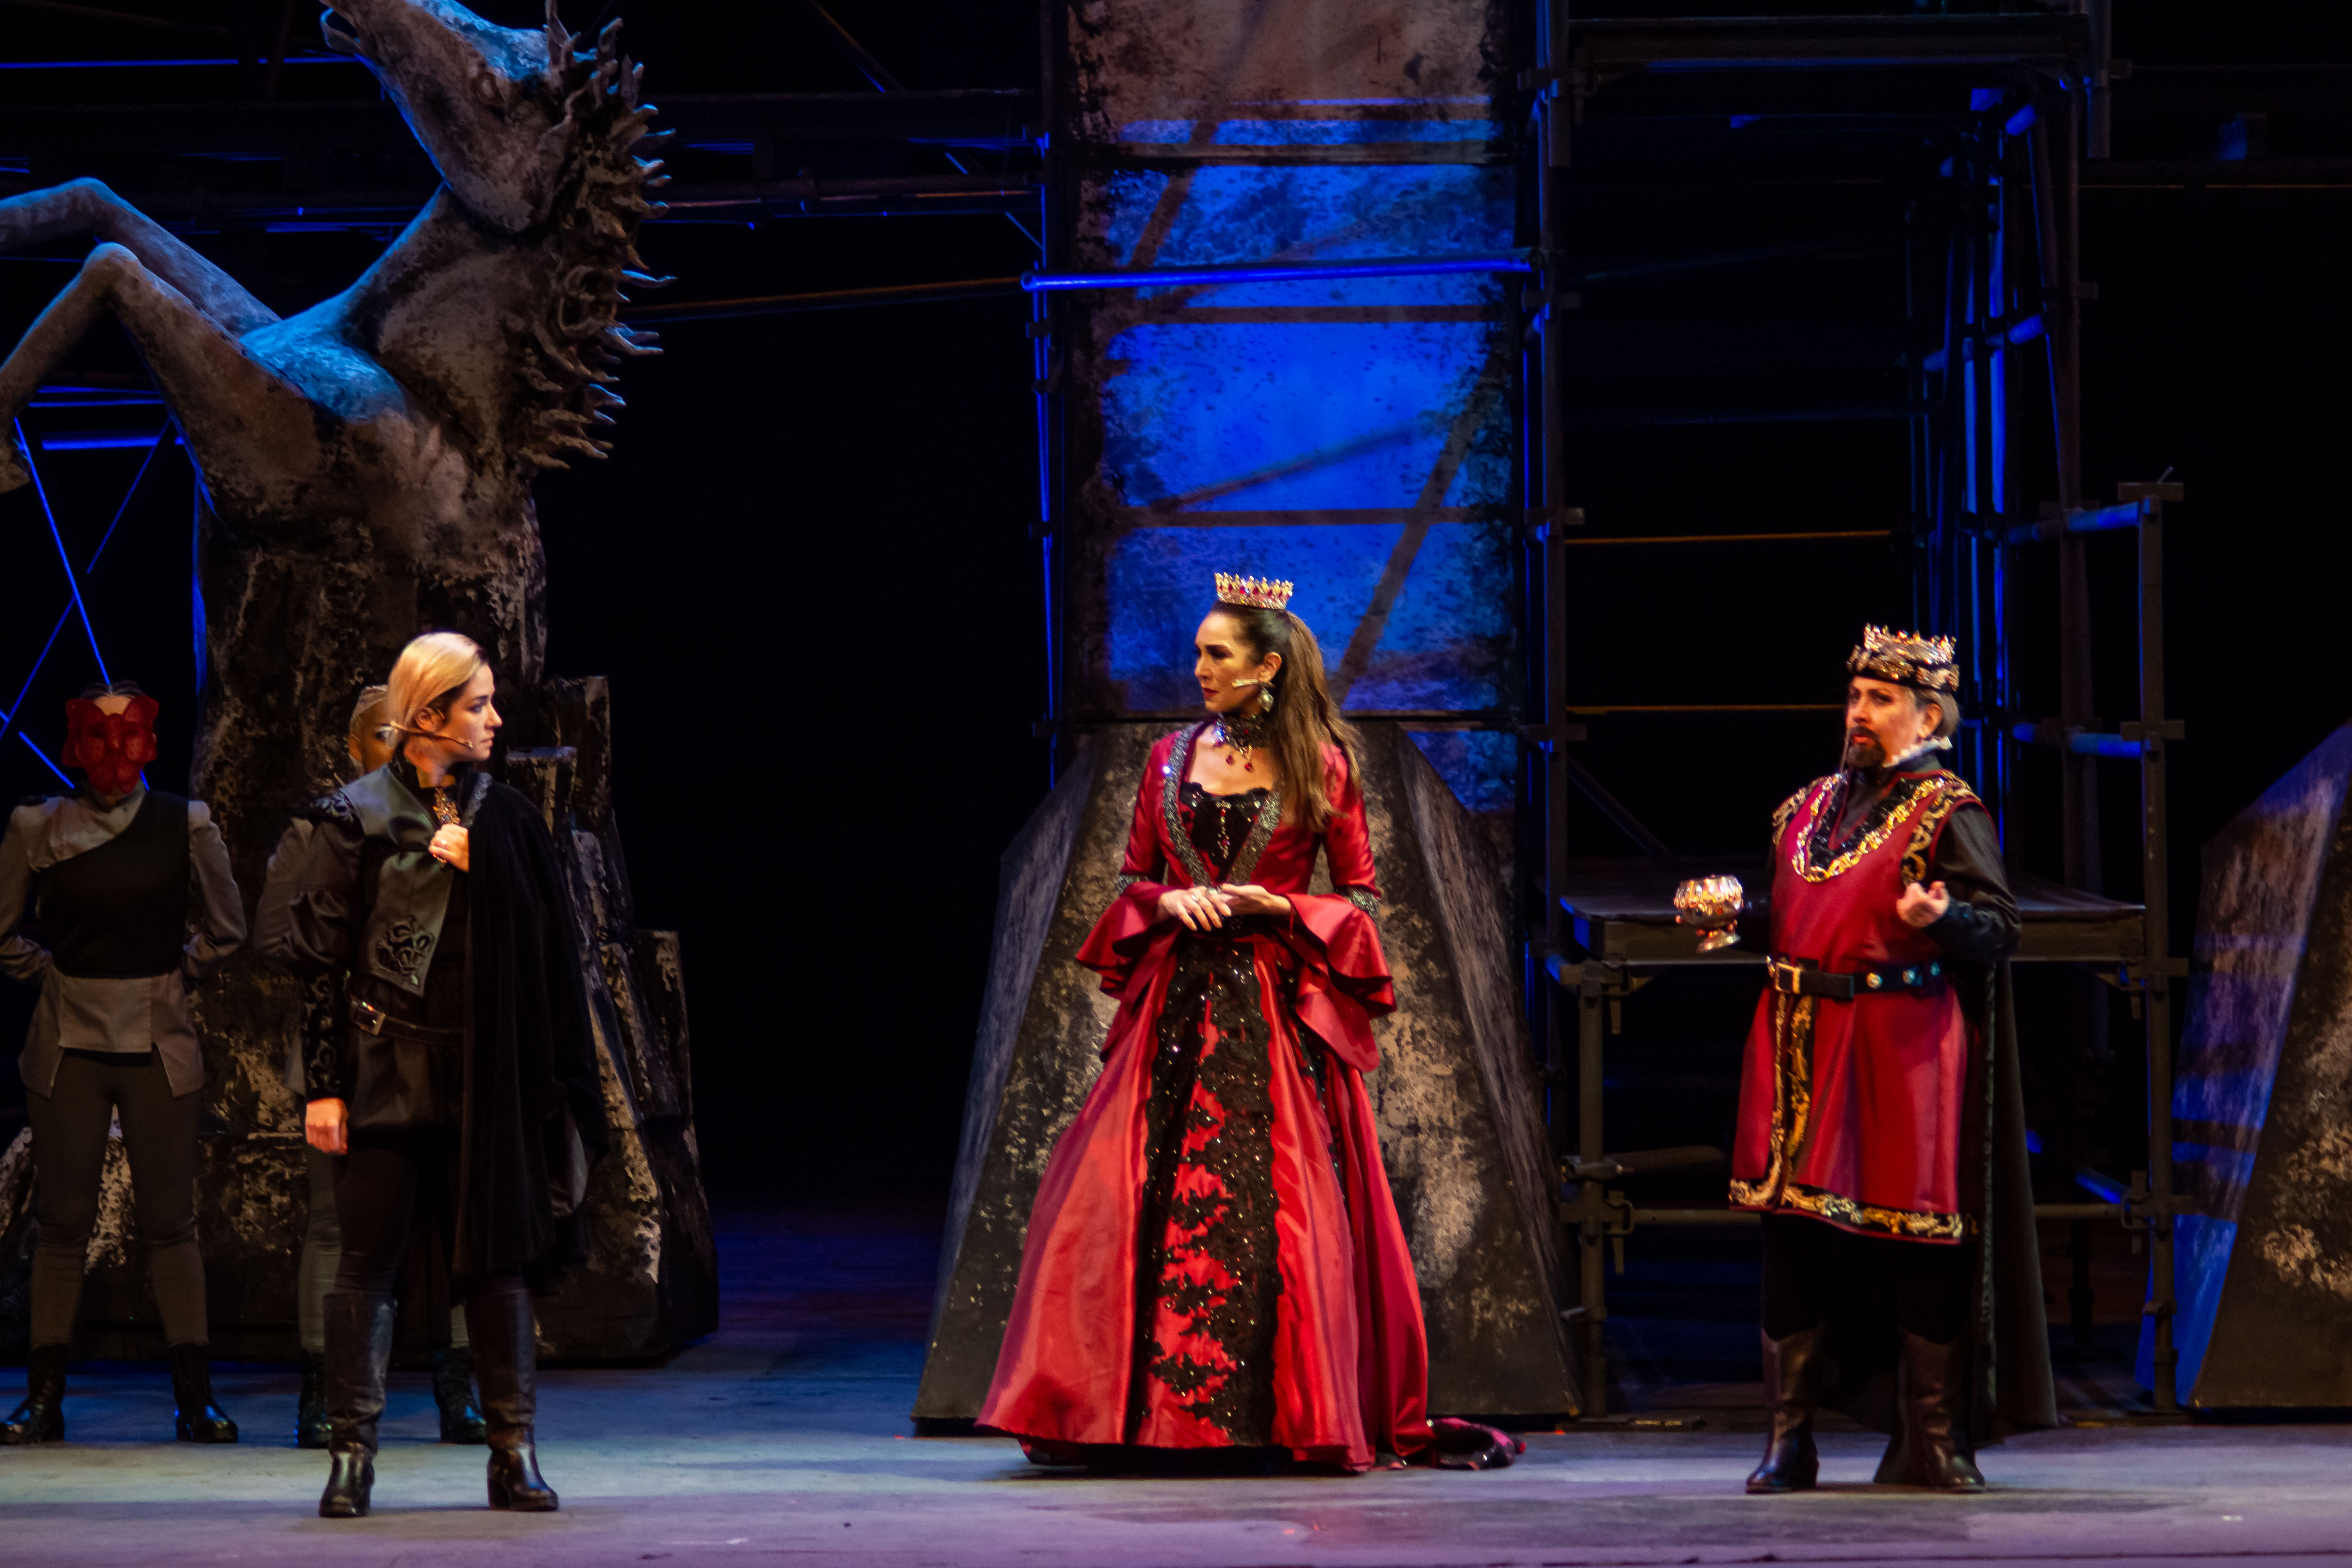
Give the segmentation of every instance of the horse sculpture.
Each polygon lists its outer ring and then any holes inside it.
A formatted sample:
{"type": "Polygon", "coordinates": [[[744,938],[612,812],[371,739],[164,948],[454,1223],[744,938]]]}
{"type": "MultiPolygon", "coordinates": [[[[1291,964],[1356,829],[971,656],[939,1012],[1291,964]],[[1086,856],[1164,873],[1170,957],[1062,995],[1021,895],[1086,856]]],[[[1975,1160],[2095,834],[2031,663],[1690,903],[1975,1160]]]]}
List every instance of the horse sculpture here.
{"type": "MultiPolygon", "coordinates": [[[[200,484],[199,581],[206,664],[193,780],[223,825],[239,882],[252,896],[289,809],[333,782],[353,692],[387,672],[401,645],[427,626],[465,631],[490,653],[515,742],[577,745],[508,762],[509,777],[535,791],[557,828],[583,934],[616,1148],[591,1185],[593,1257],[541,1326],[562,1354],[650,1355],[710,1326],[716,1277],[693,1147],[676,938],[634,930],[607,784],[602,684],[545,679],[544,563],[530,488],[537,472],[604,453],[618,362],[658,350],[615,319],[625,285],[649,285],[635,247],[661,166],[638,155],[656,136],[614,21],[591,40],[565,30],[551,0],[542,30],[494,26],[453,0],[336,0],[321,21],[328,46],[370,66],[445,182],[373,266],[338,296],[282,320],[213,264],[93,179],[0,200],[0,249],[89,235],[101,241],[0,366],[1,434],[103,312],[119,319],[141,353],[192,455],[200,484]]],[[[240,958],[210,981],[199,1003],[220,1137],[207,1142],[202,1195],[207,1246],[272,1322],[292,1305],[260,1282],[289,1270],[300,1178],[299,1111],[276,1082],[295,1004],[287,982],[240,958]]],[[[23,1193],[0,1193],[0,1270],[21,1250],[23,1193]]],[[[0,493],[31,478],[26,456],[0,434],[0,493]]]]}
{"type": "MultiPolygon", "coordinates": [[[[614,319],[625,283],[648,284],[634,245],[661,166],[635,155],[650,138],[637,67],[617,52],[617,20],[590,42],[563,29],[551,0],[542,31],[493,26],[452,0],[340,0],[321,21],[328,46],[371,67],[446,182],[405,230],[354,284],[310,309],[282,320],[213,264],[93,179],[0,200],[0,249],[89,234],[103,240],[0,366],[0,433],[102,313],[113,313],[136,344],[192,453],[209,513],[201,561],[210,674],[195,773],[233,825],[241,803],[272,815],[331,771],[352,689],[385,670],[401,643],[428,625],[463,630],[483,644],[507,682],[535,687],[544,649],[543,563],[530,489],[535,472],[609,449],[595,431],[622,401],[608,389],[621,357],[659,352],[614,319]]],[[[0,492],[29,479],[23,455],[0,436],[0,492]]],[[[240,878],[257,874],[267,827],[237,843],[240,878]]]]}

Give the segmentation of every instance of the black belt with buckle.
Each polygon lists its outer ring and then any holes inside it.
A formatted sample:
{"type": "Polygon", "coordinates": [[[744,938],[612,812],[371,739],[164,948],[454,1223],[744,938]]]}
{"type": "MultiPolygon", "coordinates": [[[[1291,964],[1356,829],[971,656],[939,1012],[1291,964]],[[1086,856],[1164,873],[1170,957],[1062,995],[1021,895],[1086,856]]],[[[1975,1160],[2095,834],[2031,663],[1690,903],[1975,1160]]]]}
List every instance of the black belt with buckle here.
{"type": "Polygon", "coordinates": [[[1871,966],[1853,972],[1826,972],[1809,961],[1773,957],[1767,961],[1771,987],[1783,994],[1853,1002],[1862,996],[1921,989],[1938,981],[1943,974],[1940,960],[1905,965],[1871,966]]]}
{"type": "Polygon", "coordinates": [[[451,1046],[463,1044],[463,1028],[442,1028],[412,1024],[395,1018],[383,1009],[359,998],[352,998],[350,1005],[350,1020],[355,1027],[368,1035],[412,1041],[427,1045],[451,1046]]]}

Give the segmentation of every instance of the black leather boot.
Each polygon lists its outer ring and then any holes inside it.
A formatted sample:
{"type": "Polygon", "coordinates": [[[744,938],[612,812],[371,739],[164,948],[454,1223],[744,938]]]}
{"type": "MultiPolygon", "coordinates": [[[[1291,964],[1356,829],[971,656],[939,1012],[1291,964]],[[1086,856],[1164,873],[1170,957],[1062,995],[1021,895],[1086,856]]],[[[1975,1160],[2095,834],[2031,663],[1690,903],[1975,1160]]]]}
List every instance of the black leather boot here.
{"type": "Polygon", "coordinates": [[[214,1399],[209,1376],[208,1347],[205,1343],[190,1342],[169,1347],[168,1358],[175,1402],[174,1430],[179,1441],[209,1444],[234,1444],[239,1439],[236,1423],[219,1409],[214,1399]]]}
{"type": "Polygon", "coordinates": [[[326,1404],[325,1356],[323,1352],[302,1352],[300,1362],[301,1382],[298,1403],[296,1438],[298,1448],[317,1450],[330,1447],[331,1430],[326,1404]]]}
{"type": "Polygon", "coordinates": [[[394,1304],[390,1294],[336,1290],[327,1296],[326,1396],[330,1427],[331,1474],[318,1508],[321,1518],[362,1518],[370,1510],[378,1426],[384,1405],[384,1376],[394,1339],[394,1304]]]}
{"type": "Polygon", "coordinates": [[[26,1373],[26,1396],[0,1425],[0,1445],[31,1445],[63,1440],[65,1434],[62,1409],[68,1348],[65,1344],[34,1346],[29,1352],[26,1373]]]}
{"type": "Polygon", "coordinates": [[[1909,1484],[1949,1492],[1982,1492],[1988,1485],[1972,1458],[1967,1428],[1969,1344],[1965,1338],[1941,1344],[1906,1331],[1901,1332],[1900,1406],[1903,1425],[1881,1465],[1876,1479],[1881,1484],[1909,1484]]]}
{"type": "Polygon", "coordinates": [[[517,1279],[476,1293],[466,1303],[467,1326],[475,1358],[490,1452],[487,1478],[488,1503],[493,1508],[527,1511],[554,1511],[560,1499],[540,1475],[535,1457],[536,1369],[535,1318],[530,1291],[517,1279]]]}
{"type": "Polygon", "coordinates": [[[1762,1333],[1764,1381],[1769,1423],[1765,1458],[1745,1482],[1750,1494],[1780,1493],[1815,1488],[1819,1466],[1813,1426],[1819,1394],[1820,1364],[1826,1327],[1819,1324],[1779,1340],[1762,1333]]]}
{"type": "Polygon", "coordinates": [[[331,1439],[329,1449],[331,1461],[330,1476],[318,1507],[321,1518],[364,1518],[370,1511],[373,1477],[373,1451],[355,1446],[338,1445],[331,1439]]]}
{"type": "Polygon", "coordinates": [[[485,1443],[487,1432],[484,1417],[474,1403],[474,1363],[470,1349],[455,1347],[436,1352],[433,1366],[433,1390],[440,1418],[441,1442],[470,1445],[485,1443]]]}

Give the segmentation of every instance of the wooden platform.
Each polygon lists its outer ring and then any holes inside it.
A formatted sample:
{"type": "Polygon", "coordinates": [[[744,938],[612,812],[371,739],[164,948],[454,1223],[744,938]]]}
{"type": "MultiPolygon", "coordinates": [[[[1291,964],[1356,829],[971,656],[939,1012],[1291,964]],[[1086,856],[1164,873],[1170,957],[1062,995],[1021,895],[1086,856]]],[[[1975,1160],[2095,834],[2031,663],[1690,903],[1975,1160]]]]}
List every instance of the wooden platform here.
{"type": "MultiPolygon", "coordinates": [[[[1681,880],[1708,875],[1737,874],[1749,890],[1769,887],[1770,879],[1761,862],[1728,863],[1722,858],[1680,857],[1673,858],[1593,858],[1570,861],[1561,904],[1574,922],[1573,937],[1587,952],[1607,963],[1646,966],[1760,963],[1764,955],[1753,943],[1761,934],[1749,930],[1743,944],[1706,955],[1696,952],[1695,933],[1675,924],[1672,896],[1681,880]]],[[[2023,925],[2015,961],[2110,963],[2140,958],[2145,951],[2144,910],[2140,905],[2095,897],[2039,878],[2017,875],[2012,882],[2023,925]]]]}

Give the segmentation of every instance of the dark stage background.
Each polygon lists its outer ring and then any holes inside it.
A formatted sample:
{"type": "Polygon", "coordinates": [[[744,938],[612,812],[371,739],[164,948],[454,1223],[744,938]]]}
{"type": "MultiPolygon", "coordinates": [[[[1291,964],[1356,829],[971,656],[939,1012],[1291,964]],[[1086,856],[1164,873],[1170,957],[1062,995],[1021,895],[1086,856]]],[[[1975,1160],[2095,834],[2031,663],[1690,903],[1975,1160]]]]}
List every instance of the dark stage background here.
{"type": "MultiPolygon", "coordinates": [[[[702,1153],[717,1198],[938,1194],[950,1173],[989,943],[998,852],[1045,788],[1041,578],[1026,303],[997,300],[673,325],[667,357],[630,367],[613,460],[539,486],[550,573],[551,671],[613,679],[617,804],[643,923],[685,934],[702,1153]]],[[[2352,400],[2342,369],[2352,314],[2342,275],[2352,191],[2099,192],[2084,196],[2085,275],[2101,285],[2085,321],[2086,496],[2172,468],[2189,499],[2170,513],[2170,685],[2189,740],[2172,753],[2179,952],[2193,915],[2197,845],[2352,710],[2338,675],[2346,506],[2339,459],[2352,400]]],[[[681,279],[668,299],[713,298],[1012,274],[1034,255],[1002,216],[657,225],[643,241],[648,262],[681,279]]],[[[90,608],[110,664],[163,698],[166,750],[156,782],[184,779],[193,709],[186,469],[176,464],[131,508],[91,584],[90,608]]],[[[866,85],[789,5],[630,6],[627,31],[656,103],[666,91],[861,91],[866,85]]],[[[1831,756],[1835,738],[1729,734],[1657,730],[1649,781],[1618,780],[1629,796],[1669,801],[1658,825],[1681,848],[1747,849],[1765,808],[1831,756]],[[1774,758],[1734,787],[1739,809],[1706,811],[1703,771],[1774,758]]],[[[835,14],[910,88],[1032,86],[1038,77],[1035,8],[1015,2],[839,3],[835,14]]],[[[1838,558],[1759,581],[1739,563],[1683,564],[1682,600],[1780,700],[1836,690],[1838,670],[1791,662],[1801,624],[1843,593],[1838,558]]],[[[2352,25],[2338,17],[2120,5],[2116,52],[2142,63],[2352,59],[2352,25]]],[[[1744,528],[1883,526],[1824,498],[1901,494],[1900,470],[1856,441],[1855,474],[1675,473],[1683,510],[1738,509],[1744,528]]],[[[9,699],[42,644],[63,592],[42,510],[27,491],[0,499],[0,701],[9,699]]],[[[282,310],[342,288],[376,250],[364,237],[336,233],[201,237],[195,241],[282,310]]],[[[0,102],[235,100],[250,89],[236,69],[0,73],[0,102]]],[[[141,453],[59,454],[44,464],[68,549],[87,562],[141,453]]],[[[83,22],[0,5],[0,60],[135,51],[83,22]]],[[[2129,718],[2131,604],[2122,569],[2101,573],[2099,714],[2129,718]]],[[[12,338],[68,277],[79,249],[0,259],[0,338],[12,338]]],[[[2111,891],[2131,893],[2137,774],[2112,769],[2105,805],[2111,891]]],[[[29,700],[42,726],[94,671],[70,626],[29,700]]],[[[11,797],[45,787],[46,770],[13,741],[0,759],[0,789],[11,797]]],[[[350,93],[358,73],[327,66],[289,69],[289,94],[350,93]]],[[[105,326],[76,364],[135,369],[127,343],[105,326]]],[[[19,1037],[26,996],[0,990],[0,1039],[19,1037]]],[[[2027,583],[2023,611],[2055,626],[2054,596],[2027,583]]],[[[2270,152],[2293,156],[2297,126],[2275,121],[2270,152]]],[[[506,2],[477,8],[519,25],[537,7],[506,2]]],[[[1685,643],[1627,625],[1676,659],[1685,643]]],[[[2199,143],[2118,155],[2204,156],[2199,143]]]]}

